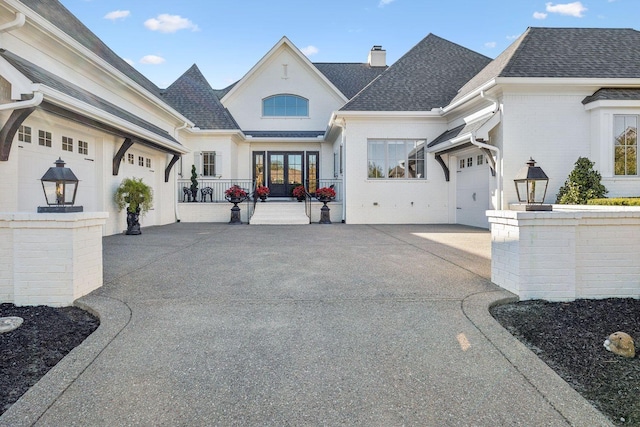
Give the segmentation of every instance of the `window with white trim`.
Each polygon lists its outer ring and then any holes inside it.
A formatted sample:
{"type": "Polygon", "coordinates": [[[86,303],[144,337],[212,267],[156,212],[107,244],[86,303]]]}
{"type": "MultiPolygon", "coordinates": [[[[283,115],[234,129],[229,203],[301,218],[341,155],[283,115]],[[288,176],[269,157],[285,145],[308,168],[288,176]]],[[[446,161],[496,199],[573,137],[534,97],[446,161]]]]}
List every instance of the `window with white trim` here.
{"type": "Polygon", "coordinates": [[[300,96],[288,94],[279,94],[262,99],[262,111],[263,117],[308,117],[309,113],[309,100],[300,96]]]}
{"type": "Polygon", "coordinates": [[[216,176],[216,152],[202,152],[202,176],[216,176]]]}
{"type": "Polygon", "coordinates": [[[422,179],[426,178],[426,168],[424,150],[425,140],[368,140],[368,179],[422,179]]]}
{"type": "Polygon", "coordinates": [[[32,138],[32,131],[31,127],[27,126],[22,126],[22,124],[19,128],[18,133],[18,141],[27,143],[31,143],[32,141],[31,136],[32,138]]]}
{"type": "Polygon", "coordinates": [[[613,125],[614,133],[614,174],[617,176],[638,176],[638,161],[637,132],[639,117],[638,115],[614,115],[614,121],[613,125]]]}
{"type": "Polygon", "coordinates": [[[39,131],[39,145],[42,146],[51,147],[52,145],[52,136],[51,132],[40,130],[39,131]]]}
{"type": "Polygon", "coordinates": [[[473,157],[469,157],[468,159],[467,157],[467,167],[472,167],[473,165],[473,157]]]}
{"type": "Polygon", "coordinates": [[[134,154],[130,153],[127,154],[128,163],[133,165],[135,162],[135,158],[134,154]]]}
{"type": "Polygon", "coordinates": [[[144,167],[145,163],[144,161],[144,157],[142,156],[138,156],[138,165],[144,167]]]}
{"type": "Polygon", "coordinates": [[[484,155],[478,155],[477,158],[477,165],[479,166],[484,164],[484,155]]]}
{"type": "Polygon", "coordinates": [[[79,154],[88,155],[88,142],[80,140],[78,140],[78,152],[79,154]]]}
{"type": "Polygon", "coordinates": [[[62,150],[65,151],[73,152],[73,139],[69,137],[63,136],[62,137],[62,150]]]}
{"type": "Polygon", "coordinates": [[[149,158],[145,158],[145,165],[147,168],[151,168],[151,159],[149,158]]]}

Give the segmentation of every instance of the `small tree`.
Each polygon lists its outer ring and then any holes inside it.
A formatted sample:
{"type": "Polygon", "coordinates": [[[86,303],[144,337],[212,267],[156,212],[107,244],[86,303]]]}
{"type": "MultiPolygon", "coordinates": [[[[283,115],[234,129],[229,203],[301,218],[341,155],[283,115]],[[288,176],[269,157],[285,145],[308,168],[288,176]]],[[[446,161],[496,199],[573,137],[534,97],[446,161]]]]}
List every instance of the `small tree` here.
{"type": "Polygon", "coordinates": [[[192,165],[191,172],[191,184],[190,189],[191,191],[192,201],[195,202],[198,189],[198,179],[197,181],[198,176],[197,174],[195,165],[192,165]]]}
{"type": "Polygon", "coordinates": [[[579,157],[575,164],[575,166],[568,178],[560,189],[557,195],[556,203],[563,204],[586,204],[588,200],[596,198],[602,198],[609,191],[601,183],[601,174],[593,169],[595,163],[584,157],[579,157]]]}

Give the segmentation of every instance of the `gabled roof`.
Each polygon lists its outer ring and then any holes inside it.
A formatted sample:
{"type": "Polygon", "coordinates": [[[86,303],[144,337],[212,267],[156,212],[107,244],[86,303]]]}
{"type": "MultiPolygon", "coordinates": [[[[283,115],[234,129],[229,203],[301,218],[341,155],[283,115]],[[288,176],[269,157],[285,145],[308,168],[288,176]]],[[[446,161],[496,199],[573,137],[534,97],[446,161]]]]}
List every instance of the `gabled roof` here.
{"type": "Polygon", "coordinates": [[[25,5],[44,18],[79,43],[87,48],[135,82],[153,94],[159,96],[159,88],[134,68],[116,54],[103,42],[57,0],[19,0],[25,5]]]}
{"type": "Polygon", "coordinates": [[[246,74],[242,79],[234,84],[224,95],[220,100],[226,102],[227,97],[233,97],[235,92],[241,90],[245,83],[251,80],[252,76],[256,74],[263,65],[268,62],[271,57],[281,48],[285,46],[291,50],[309,69],[313,73],[314,73],[339,97],[346,101],[347,99],[344,95],[335,85],[335,84],[316,68],[309,60],[286,36],[283,36],[246,74]]]}
{"type": "Polygon", "coordinates": [[[633,29],[601,28],[543,28],[531,27],[511,45],[460,90],[454,101],[459,99],[491,80],[498,77],[553,78],[640,78],[640,32],[633,29]]]}
{"type": "Polygon", "coordinates": [[[429,111],[434,108],[446,106],[456,94],[459,88],[492,60],[492,59],[434,35],[429,34],[344,106],[341,110],[358,111],[429,111]]]}
{"type": "Polygon", "coordinates": [[[228,111],[220,102],[217,94],[211,87],[197,66],[195,64],[163,92],[163,97],[172,107],[183,114],[197,126],[202,129],[230,129],[234,130],[239,129],[239,127],[228,111]]]}
{"type": "Polygon", "coordinates": [[[6,60],[15,68],[33,83],[41,84],[73,98],[132,124],[151,132],[156,135],[175,144],[180,144],[168,132],[109,102],[79,87],[8,51],[0,49],[0,56],[6,60]]]}
{"type": "Polygon", "coordinates": [[[585,98],[582,102],[585,105],[589,103],[601,100],[611,100],[636,101],[640,100],[640,88],[601,88],[593,94],[585,98]]]}
{"type": "Polygon", "coordinates": [[[313,65],[333,83],[343,94],[347,99],[351,99],[367,85],[385,71],[389,67],[373,67],[366,63],[313,63],[313,65]]]}

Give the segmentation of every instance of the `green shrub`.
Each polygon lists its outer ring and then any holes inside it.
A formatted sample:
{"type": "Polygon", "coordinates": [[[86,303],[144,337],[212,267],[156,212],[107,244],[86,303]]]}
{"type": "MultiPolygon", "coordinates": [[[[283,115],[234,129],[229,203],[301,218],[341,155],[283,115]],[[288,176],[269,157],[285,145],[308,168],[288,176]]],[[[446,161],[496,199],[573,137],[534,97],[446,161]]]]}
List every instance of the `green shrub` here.
{"type": "Polygon", "coordinates": [[[116,204],[121,211],[127,204],[129,205],[127,209],[130,212],[135,213],[138,206],[143,214],[152,208],[153,199],[153,195],[151,187],[142,182],[142,178],[125,178],[117,189],[114,198],[116,204]]]}
{"type": "Polygon", "coordinates": [[[565,182],[557,194],[556,203],[563,204],[587,204],[588,200],[598,198],[603,198],[608,191],[601,183],[601,174],[593,169],[595,163],[584,157],[579,157],[575,164],[574,168],[565,182]]]}
{"type": "Polygon", "coordinates": [[[640,206],[640,197],[620,197],[618,198],[604,198],[592,199],[587,202],[588,205],[597,205],[620,206],[640,206]]]}

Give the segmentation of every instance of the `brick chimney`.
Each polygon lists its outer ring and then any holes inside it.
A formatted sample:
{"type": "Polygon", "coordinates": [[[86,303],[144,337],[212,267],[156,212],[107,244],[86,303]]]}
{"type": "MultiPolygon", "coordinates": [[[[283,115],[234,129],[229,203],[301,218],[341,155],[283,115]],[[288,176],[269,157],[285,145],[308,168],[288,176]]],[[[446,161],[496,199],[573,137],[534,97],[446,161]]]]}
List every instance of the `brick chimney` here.
{"type": "Polygon", "coordinates": [[[382,46],[378,45],[374,45],[369,53],[368,58],[368,64],[372,67],[386,67],[386,51],[382,49],[382,46]]]}

